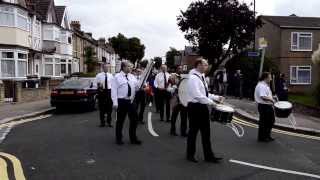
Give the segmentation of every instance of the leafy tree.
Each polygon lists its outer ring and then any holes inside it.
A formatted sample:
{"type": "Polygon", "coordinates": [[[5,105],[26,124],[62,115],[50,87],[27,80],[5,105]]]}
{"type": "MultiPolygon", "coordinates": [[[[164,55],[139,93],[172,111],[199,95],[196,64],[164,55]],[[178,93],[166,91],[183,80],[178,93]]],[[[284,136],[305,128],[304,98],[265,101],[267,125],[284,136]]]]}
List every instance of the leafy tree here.
{"type": "Polygon", "coordinates": [[[112,46],[117,54],[119,55],[121,59],[127,59],[134,63],[137,61],[139,61],[144,57],[145,53],[145,46],[142,44],[141,43],[140,39],[136,37],[129,38],[129,39],[122,34],[120,33],[115,37],[109,38],[109,42],[112,46]]]}
{"type": "Polygon", "coordinates": [[[85,47],[85,53],[84,55],[85,59],[85,63],[87,66],[87,71],[88,73],[92,73],[95,72],[96,68],[96,67],[98,63],[96,56],[96,54],[94,50],[91,46],[85,47]]]}
{"type": "Polygon", "coordinates": [[[254,12],[249,9],[249,5],[245,3],[241,3],[237,0],[204,0],[202,1],[198,1],[192,2],[186,11],[181,11],[181,13],[177,19],[180,30],[185,33],[185,38],[195,46],[198,47],[201,55],[208,59],[213,68],[211,70],[210,74],[212,74],[219,66],[230,58],[230,56],[237,55],[251,44],[254,36],[254,31],[256,27],[261,25],[261,21],[256,22],[254,12]]]}
{"type": "Polygon", "coordinates": [[[170,47],[170,49],[166,54],[166,63],[169,68],[175,68],[175,58],[176,56],[180,56],[182,54],[179,51],[172,47],[170,47]]]}

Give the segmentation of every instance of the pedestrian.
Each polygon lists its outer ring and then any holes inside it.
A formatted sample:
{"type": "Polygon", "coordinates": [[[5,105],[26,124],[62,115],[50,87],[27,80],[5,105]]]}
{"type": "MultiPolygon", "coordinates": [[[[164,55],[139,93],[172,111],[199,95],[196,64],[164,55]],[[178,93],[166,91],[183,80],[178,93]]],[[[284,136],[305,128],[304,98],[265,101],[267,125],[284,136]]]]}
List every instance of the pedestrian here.
{"type": "Polygon", "coordinates": [[[274,140],[271,136],[271,131],[275,122],[275,117],[274,113],[273,104],[275,103],[270,86],[270,82],[272,81],[272,77],[270,73],[266,72],[264,73],[263,73],[259,80],[260,80],[255,89],[254,97],[257,104],[258,104],[259,118],[258,142],[269,142],[274,140]]]}
{"type": "Polygon", "coordinates": [[[99,108],[100,122],[100,127],[105,127],[105,114],[107,114],[107,121],[108,127],[112,127],[112,109],[113,103],[111,97],[111,91],[112,85],[113,75],[108,72],[108,67],[111,65],[107,64],[104,64],[102,68],[103,68],[103,71],[100,73],[96,75],[96,79],[95,80],[97,84],[98,88],[98,94],[97,96],[99,108]]]}
{"type": "Polygon", "coordinates": [[[210,134],[210,127],[209,110],[208,105],[213,106],[216,104],[214,101],[222,102],[225,98],[208,93],[208,86],[205,80],[204,73],[207,72],[208,66],[208,61],[201,58],[196,61],[196,62],[193,70],[190,71],[187,85],[188,99],[188,108],[189,126],[189,130],[187,140],[187,160],[197,163],[197,159],[194,157],[196,150],[196,141],[198,132],[200,131],[202,139],[203,150],[204,154],[205,161],[213,163],[219,163],[222,158],[216,157],[212,151],[210,134]]]}
{"type": "Polygon", "coordinates": [[[176,70],[176,74],[173,79],[173,83],[175,87],[173,95],[173,99],[174,99],[176,103],[173,105],[171,119],[171,127],[170,134],[174,136],[177,136],[176,129],[176,122],[178,114],[180,113],[180,135],[183,137],[187,137],[187,108],[182,105],[179,99],[178,92],[178,85],[182,78],[181,76],[183,71],[182,66],[178,66],[176,70]]]}
{"type": "Polygon", "coordinates": [[[226,68],[223,68],[217,75],[217,77],[219,85],[219,94],[225,96],[226,96],[227,92],[228,84],[228,78],[226,70],[226,68]]]}
{"type": "MultiPolygon", "coordinates": [[[[136,94],[135,99],[136,106],[138,114],[138,121],[140,124],[144,124],[143,117],[145,109],[146,103],[146,93],[143,89],[139,89],[136,94]]],[[[142,76],[143,70],[142,68],[138,68],[137,70],[136,68],[136,73],[135,75],[138,81],[140,82],[142,80],[142,76]]]]}
{"type": "Polygon", "coordinates": [[[158,73],[155,78],[154,84],[157,89],[158,96],[159,100],[160,120],[160,121],[164,121],[164,106],[166,107],[165,112],[166,110],[166,121],[169,122],[170,122],[170,102],[171,96],[170,91],[169,93],[167,89],[169,86],[169,81],[170,75],[167,71],[167,67],[166,65],[162,65],[161,68],[161,72],[158,73]]]}
{"type": "Polygon", "coordinates": [[[235,96],[241,99],[242,99],[243,93],[242,94],[243,79],[243,75],[241,74],[241,70],[237,70],[234,76],[234,81],[233,81],[235,96]]]}
{"type": "Polygon", "coordinates": [[[112,99],[114,108],[117,110],[116,134],[116,142],[119,146],[123,144],[122,137],[122,131],[125,119],[128,114],[130,122],[129,129],[129,134],[130,140],[132,144],[140,145],[142,142],[138,139],[136,134],[137,124],[138,117],[135,105],[134,106],[133,100],[135,96],[136,90],[138,90],[138,82],[134,75],[131,74],[133,64],[127,61],[123,61],[121,64],[121,71],[115,75],[112,85],[112,99]]]}
{"type": "Polygon", "coordinates": [[[280,77],[277,78],[275,87],[276,93],[277,96],[279,101],[288,101],[288,90],[287,83],[285,79],[285,75],[284,74],[280,74],[280,77]]]}

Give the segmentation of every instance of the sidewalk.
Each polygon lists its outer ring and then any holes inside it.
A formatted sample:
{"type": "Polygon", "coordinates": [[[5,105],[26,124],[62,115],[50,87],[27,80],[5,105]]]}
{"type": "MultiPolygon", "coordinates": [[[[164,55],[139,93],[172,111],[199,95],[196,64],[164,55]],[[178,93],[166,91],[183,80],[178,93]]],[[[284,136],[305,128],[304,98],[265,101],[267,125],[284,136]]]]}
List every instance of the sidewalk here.
{"type": "Polygon", "coordinates": [[[36,115],[45,113],[54,109],[50,105],[49,98],[45,100],[37,101],[33,102],[17,104],[12,104],[8,103],[0,104],[0,124],[1,124],[14,120],[29,117],[36,116],[36,115]]]}
{"type": "MultiPolygon", "coordinates": [[[[312,134],[320,134],[320,118],[318,118],[298,113],[299,112],[294,112],[293,114],[297,123],[294,129],[290,122],[288,119],[286,119],[276,118],[276,126],[282,127],[287,129],[291,129],[293,131],[304,131],[309,132],[312,134]]],[[[237,114],[241,116],[251,120],[252,121],[257,121],[259,120],[259,116],[256,103],[252,101],[245,99],[237,99],[230,97],[228,97],[225,101],[235,108],[237,114]]]]}

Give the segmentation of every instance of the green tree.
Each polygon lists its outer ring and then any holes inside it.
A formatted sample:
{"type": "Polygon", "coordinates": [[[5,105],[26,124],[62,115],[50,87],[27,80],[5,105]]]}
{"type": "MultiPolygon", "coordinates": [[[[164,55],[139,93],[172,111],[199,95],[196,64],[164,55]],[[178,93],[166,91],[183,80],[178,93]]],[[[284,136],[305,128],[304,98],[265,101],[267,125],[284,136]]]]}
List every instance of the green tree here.
{"type": "Polygon", "coordinates": [[[94,73],[96,69],[97,64],[98,64],[96,56],[96,53],[95,53],[93,48],[90,46],[84,48],[85,52],[84,56],[85,58],[85,63],[87,66],[87,72],[90,73],[94,73]]]}
{"type": "Polygon", "coordinates": [[[180,56],[181,54],[178,50],[172,47],[170,47],[170,49],[166,54],[166,63],[169,68],[175,68],[175,58],[176,56],[180,56]]]}
{"type": "Polygon", "coordinates": [[[109,43],[111,44],[117,54],[119,55],[121,59],[127,59],[134,63],[138,61],[142,60],[145,54],[145,46],[141,43],[140,39],[136,37],[128,38],[123,35],[124,34],[119,33],[116,37],[113,37],[109,39],[109,43]]]}
{"type": "Polygon", "coordinates": [[[186,11],[181,11],[181,13],[177,19],[180,30],[185,33],[185,38],[196,47],[199,47],[200,55],[201,55],[208,59],[213,68],[211,70],[210,75],[224,62],[227,61],[230,57],[238,54],[248,47],[252,42],[254,35],[254,31],[256,27],[261,25],[260,21],[256,22],[254,12],[249,9],[249,5],[245,3],[241,3],[237,0],[204,0],[202,1],[198,1],[192,2],[186,11]]]}

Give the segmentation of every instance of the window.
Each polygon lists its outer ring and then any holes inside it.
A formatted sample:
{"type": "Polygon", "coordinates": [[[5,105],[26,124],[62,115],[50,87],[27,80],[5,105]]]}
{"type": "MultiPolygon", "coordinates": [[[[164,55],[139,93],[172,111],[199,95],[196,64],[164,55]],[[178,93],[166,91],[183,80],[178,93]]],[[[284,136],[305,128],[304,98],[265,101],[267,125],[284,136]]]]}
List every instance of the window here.
{"type": "Polygon", "coordinates": [[[306,85],[311,84],[311,77],[312,73],[311,70],[311,66],[291,66],[290,69],[290,84],[302,85],[306,85]]]}
{"type": "Polygon", "coordinates": [[[27,54],[22,53],[18,53],[18,59],[27,59],[27,54]]]}
{"type": "Polygon", "coordinates": [[[312,51],[312,33],[304,32],[294,32],[292,33],[291,44],[291,50],[294,51],[312,51]]]}
{"type": "Polygon", "coordinates": [[[2,52],[1,55],[2,55],[1,62],[1,76],[4,77],[15,77],[15,65],[14,56],[14,52],[2,52]]]}
{"type": "Polygon", "coordinates": [[[17,61],[17,65],[18,69],[17,68],[18,72],[17,70],[18,74],[18,77],[25,77],[27,73],[26,71],[27,69],[27,62],[25,61],[17,61]]]}
{"type": "Polygon", "coordinates": [[[28,16],[27,12],[23,11],[19,9],[18,8],[17,15],[17,27],[27,31],[29,30],[29,24],[31,23],[27,22],[30,20],[28,20],[28,16]]]}
{"type": "Polygon", "coordinates": [[[55,59],[55,76],[60,76],[61,74],[61,68],[60,59],[55,59]]]}
{"type": "Polygon", "coordinates": [[[62,43],[67,43],[68,41],[67,33],[65,31],[61,31],[60,36],[61,34],[60,39],[62,43]]]}
{"type": "Polygon", "coordinates": [[[8,26],[12,27],[15,26],[15,16],[14,9],[11,7],[0,7],[0,26],[8,26]]]}
{"type": "Polygon", "coordinates": [[[11,59],[15,58],[14,57],[14,52],[2,52],[2,58],[11,59]]]}
{"type": "Polygon", "coordinates": [[[53,72],[53,59],[51,58],[46,58],[45,61],[45,75],[48,76],[53,76],[54,75],[53,72]]]}
{"type": "Polygon", "coordinates": [[[66,60],[65,59],[61,59],[61,74],[66,74],[67,73],[66,70],[66,60]]]}

